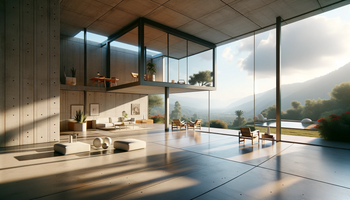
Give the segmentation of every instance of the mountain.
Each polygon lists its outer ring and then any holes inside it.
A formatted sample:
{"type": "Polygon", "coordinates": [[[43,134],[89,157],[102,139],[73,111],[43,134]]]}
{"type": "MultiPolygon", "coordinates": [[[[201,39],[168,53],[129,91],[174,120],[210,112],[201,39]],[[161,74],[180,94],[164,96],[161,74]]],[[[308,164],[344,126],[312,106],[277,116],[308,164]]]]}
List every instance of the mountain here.
{"type": "MultiPolygon", "coordinates": [[[[306,99],[328,99],[330,98],[329,94],[334,86],[344,82],[350,82],[350,62],[339,69],[327,74],[302,83],[298,83],[283,85],[281,87],[281,94],[282,110],[285,111],[291,107],[291,101],[299,101],[303,106],[306,99]]],[[[195,113],[202,116],[207,116],[208,112],[208,100],[198,93],[198,98],[189,97],[184,94],[170,96],[170,113],[173,108],[176,101],[179,101],[181,105],[183,114],[187,116],[191,116],[195,113]]],[[[245,111],[243,117],[247,118],[253,118],[254,114],[254,100],[253,95],[243,98],[230,104],[225,109],[219,109],[212,107],[210,111],[212,119],[225,117],[227,121],[231,121],[236,118],[235,113],[236,109],[245,111]]],[[[261,113],[261,111],[275,104],[276,98],[275,88],[265,92],[255,95],[256,114],[261,113]]],[[[164,113],[164,108],[162,109],[157,109],[160,113],[164,113]]]]}
{"type": "MultiPolygon", "coordinates": [[[[312,79],[308,81],[301,83],[297,83],[285,85],[281,85],[281,108],[285,111],[289,108],[291,108],[291,101],[299,101],[303,106],[306,99],[328,99],[330,98],[329,94],[334,86],[339,84],[343,82],[350,82],[349,73],[350,75],[350,62],[344,66],[326,75],[312,79]]],[[[254,113],[259,113],[266,108],[275,104],[276,94],[275,88],[260,94],[256,94],[256,112],[254,113]]],[[[242,110],[245,112],[245,116],[253,116],[253,96],[249,96],[233,103],[226,109],[233,113],[236,110],[242,110]]]]}

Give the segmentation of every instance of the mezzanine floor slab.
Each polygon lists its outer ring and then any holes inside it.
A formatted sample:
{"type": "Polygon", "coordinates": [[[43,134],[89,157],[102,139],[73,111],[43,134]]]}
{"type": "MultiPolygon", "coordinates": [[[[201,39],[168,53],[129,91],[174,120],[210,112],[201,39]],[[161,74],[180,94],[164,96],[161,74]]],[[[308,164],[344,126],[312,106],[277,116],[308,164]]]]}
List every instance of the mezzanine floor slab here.
{"type": "MultiPolygon", "coordinates": [[[[78,140],[91,144],[94,138],[109,136],[114,140],[129,138],[141,139],[147,142],[147,148],[129,152],[124,152],[110,148],[106,150],[92,148],[92,152],[62,156],[53,152],[52,144],[40,144],[0,149],[0,189],[1,199],[246,199],[350,199],[350,150],[339,149],[282,142],[274,143],[268,141],[253,144],[249,141],[239,144],[236,136],[212,134],[190,130],[164,132],[161,126],[154,125],[154,129],[147,129],[117,132],[96,130],[91,130],[84,134],[79,135],[78,140]]],[[[67,132],[61,134],[61,142],[68,141],[67,132]]]]}

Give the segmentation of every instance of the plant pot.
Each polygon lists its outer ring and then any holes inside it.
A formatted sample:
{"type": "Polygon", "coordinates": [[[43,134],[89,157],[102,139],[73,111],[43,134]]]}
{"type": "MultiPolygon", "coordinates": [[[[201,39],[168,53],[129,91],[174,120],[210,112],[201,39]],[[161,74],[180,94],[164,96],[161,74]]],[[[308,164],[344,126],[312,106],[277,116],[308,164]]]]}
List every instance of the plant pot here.
{"type": "Polygon", "coordinates": [[[74,126],[74,131],[87,131],[87,123],[75,123],[74,126]]]}
{"type": "Polygon", "coordinates": [[[76,85],[76,77],[66,77],[66,85],[76,85]]]}
{"type": "Polygon", "coordinates": [[[146,75],[146,81],[155,81],[155,75],[147,74],[146,75]]]}

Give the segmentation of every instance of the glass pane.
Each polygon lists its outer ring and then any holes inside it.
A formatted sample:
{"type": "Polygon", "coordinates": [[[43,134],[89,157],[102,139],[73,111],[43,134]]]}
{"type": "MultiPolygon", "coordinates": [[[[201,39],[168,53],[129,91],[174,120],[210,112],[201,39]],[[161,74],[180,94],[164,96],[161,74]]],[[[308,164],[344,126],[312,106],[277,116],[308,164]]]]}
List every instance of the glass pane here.
{"type": "Polygon", "coordinates": [[[346,139],[341,136],[342,132],[349,133],[350,130],[346,130],[346,112],[350,111],[350,104],[348,100],[350,92],[350,81],[349,77],[350,67],[350,18],[349,11],[350,5],[340,8],[290,24],[282,27],[282,65],[281,69],[282,89],[282,139],[285,140],[301,142],[305,141],[305,137],[312,137],[317,138],[322,137],[335,140],[341,140],[346,139]],[[320,133],[315,127],[319,118],[322,118],[329,123],[320,133]],[[326,130],[333,125],[338,128],[335,130],[326,130]]]}
{"type": "Polygon", "coordinates": [[[111,77],[115,77],[118,79],[117,84],[120,85],[138,81],[138,27],[137,27],[110,43],[111,48],[110,61],[110,71],[111,77]]]}
{"type": "Polygon", "coordinates": [[[187,51],[187,40],[174,36],[170,34],[169,37],[169,82],[175,83],[179,83],[184,81],[186,80],[181,80],[180,69],[183,68],[183,64],[187,64],[180,60],[186,59],[187,51]]]}
{"type": "Polygon", "coordinates": [[[188,51],[189,55],[188,60],[188,80],[189,84],[193,85],[206,86],[213,86],[212,71],[213,73],[213,50],[206,47],[189,41],[188,44],[188,51]]]}
{"type": "MultiPolygon", "coordinates": [[[[275,124],[276,116],[276,38],[275,29],[270,31],[269,31],[258,34],[255,37],[255,102],[255,117],[256,115],[255,124],[256,128],[262,133],[266,132],[266,126],[275,124]]],[[[272,133],[276,133],[273,130],[272,133]]]]}
{"type": "Polygon", "coordinates": [[[254,37],[250,37],[221,46],[217,48],[217,90],[212,92],[211,93],[211,108],[210,112],[211,116],[211,132],[230,133],[228,134],[238,135],[238,130],[242,127],[249,126],[253,128],[254,124],[253,122],[254,114],[254,95],[253,91],[254,81],[254,37]]]}
{"type": "MultiPolygon", "coordinates": [[[[144,40],[145,38],[146,58],[146,67],[145,74],[150,74],[150,70],[152,71],[153,67],[157,71],[153,74],[155,78],[154,81],[165,82],[167,77],[166,75],[167,71],[167,33],[149,26],[145,26],[145,35],[144,40]],[[152,63],[156,65],[154,65],[150,64],[152,63]]],[[[154,78],[150,79],[146,77],[146,80],[152,80],[152,82],[154,78]]]]}

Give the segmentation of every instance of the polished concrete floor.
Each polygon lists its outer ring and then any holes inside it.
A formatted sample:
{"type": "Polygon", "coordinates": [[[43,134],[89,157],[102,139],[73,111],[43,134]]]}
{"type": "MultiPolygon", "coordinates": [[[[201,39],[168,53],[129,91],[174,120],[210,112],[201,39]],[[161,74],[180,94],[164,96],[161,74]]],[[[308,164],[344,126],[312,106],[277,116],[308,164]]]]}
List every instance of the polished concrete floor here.
{"type": "MultiPolygon", "coordinates": [[[[350,150],[282,142],[274,143],[268,141],[253,144],[249,141],[239,144],[237,137],[231,135],[213,134],[189,130],[166,132],[154,125],[154,129],[147,129],[115,132],[96,130],[91,130],[84,134],[80,133],[77,140],[91,144],[94,138],[108,136],[114,140],[132,138],[143,140],[147,142],[147,149],[124,152],[110,148],[106,150],[93,148],[91,152],[63,156],[53,152],[52,144],[42,144],[0,149],[0,199],[153,199],[257,199],[301,199],[350,200],[350,150]]],[[[69,132],[61,133],[61,142],[67,141],[69,132]]]]}

